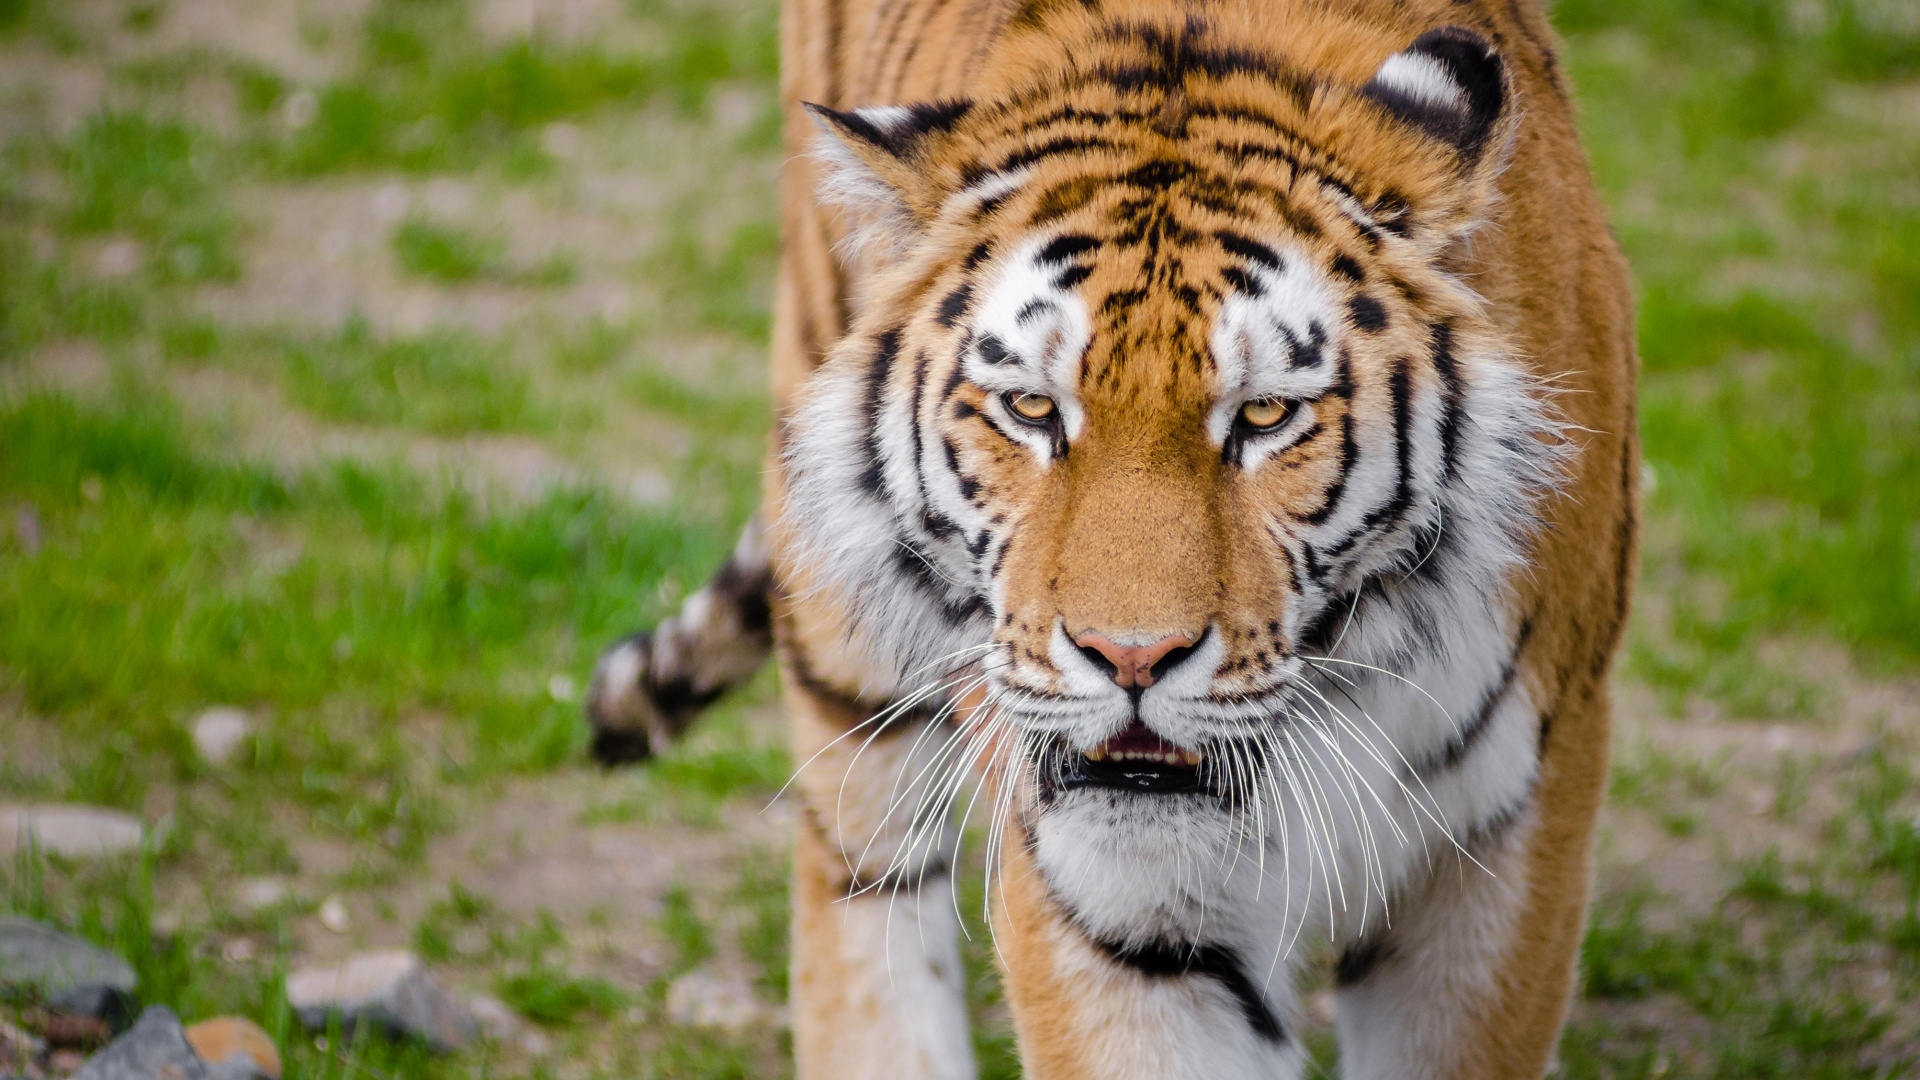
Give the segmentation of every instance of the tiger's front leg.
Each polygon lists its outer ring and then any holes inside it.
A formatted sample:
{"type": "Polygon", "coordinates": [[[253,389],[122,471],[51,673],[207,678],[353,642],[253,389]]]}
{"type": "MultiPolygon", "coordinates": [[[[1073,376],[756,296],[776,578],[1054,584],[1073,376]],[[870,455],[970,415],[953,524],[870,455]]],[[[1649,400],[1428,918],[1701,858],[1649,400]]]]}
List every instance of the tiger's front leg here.
{"type": "Polygon", "coordinates": [[[797,1075],[806,1080],[966,1080],[974,1076],[956,912],[950,893],[954,836],[943,823],[916,829],[912,782],[940,765],[945,733],[938,720],[909,710],[887,715],[885,703],[867,702],[827,685],[791,647],[781,649],[799,806],[794,854],[791,994],[797,1075]],[[886,713],[888,723],[867,722],[886,713]]]}
{"type": "Polygon", "coordinates": [[[1548,1068],[1570,1000],[1591,877],[1592,838],[1605,780],[1609,705],[1603,685],[1569,695],[1556,708],[1555,740],[1547,744],[1531,799],[1523,811],[1466,841],[1478,863],[1444,862],[1397,910],[1392,929],[1349,946],[1339,964],[1338,1020],[1342,1076],[1348,1080],[1518,1080],[1540,1076],[1548,1068]]]}

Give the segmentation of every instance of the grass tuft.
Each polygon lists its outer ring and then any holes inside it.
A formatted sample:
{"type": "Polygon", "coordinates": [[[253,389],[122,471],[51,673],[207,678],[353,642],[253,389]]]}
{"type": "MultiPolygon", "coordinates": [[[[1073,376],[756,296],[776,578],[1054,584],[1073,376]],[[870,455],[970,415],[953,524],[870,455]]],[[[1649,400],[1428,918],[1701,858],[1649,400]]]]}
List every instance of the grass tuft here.
{"type": "Polygon", "coordinates": [[[286,350],[287,391],[295,404],[325,419],[351,423],[393,425],[437,433],[543,429],[549,423],[546,414],[535,404],[530,379],[506,358],[501,347],[458,329],[440,328],[417,337],[380,338],[364,320],[353,319],[331,336],[292,343],[286,350]]]}

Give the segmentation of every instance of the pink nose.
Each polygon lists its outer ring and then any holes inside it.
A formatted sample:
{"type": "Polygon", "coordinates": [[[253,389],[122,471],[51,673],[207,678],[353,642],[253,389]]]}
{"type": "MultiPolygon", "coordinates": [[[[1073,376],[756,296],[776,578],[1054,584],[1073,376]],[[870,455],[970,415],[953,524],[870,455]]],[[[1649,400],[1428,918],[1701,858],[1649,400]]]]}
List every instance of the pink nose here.
{"type": "Polygon", "coordinates": [[[1154,668],[1176,650],[1191,647],[1194,640],[1183,635],[1172,635],[1146,646],[1128,646],[1116,644],[1100,633],[1090,631],[1078,635],[1073,641],[1097,665],[1111,668],[1115,684],[1125,688],[1151,686],[1155,681],[1154,668]]]}

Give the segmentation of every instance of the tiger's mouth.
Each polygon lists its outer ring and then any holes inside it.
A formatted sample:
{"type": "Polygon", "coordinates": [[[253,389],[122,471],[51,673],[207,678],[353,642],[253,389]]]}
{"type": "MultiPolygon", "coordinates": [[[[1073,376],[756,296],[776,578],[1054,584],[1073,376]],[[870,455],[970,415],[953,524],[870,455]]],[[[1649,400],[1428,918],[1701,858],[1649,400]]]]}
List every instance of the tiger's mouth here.
{"type": "Polygon", "coordinates": [[[1116,736],[1080,754],[1063,745],[1057,751],[1050,779],[1062,791],[1088,787],[1152,794],[1214,793],[1211,763],[1204,753],[1170,743],[1136,719],[1116,736]]]}

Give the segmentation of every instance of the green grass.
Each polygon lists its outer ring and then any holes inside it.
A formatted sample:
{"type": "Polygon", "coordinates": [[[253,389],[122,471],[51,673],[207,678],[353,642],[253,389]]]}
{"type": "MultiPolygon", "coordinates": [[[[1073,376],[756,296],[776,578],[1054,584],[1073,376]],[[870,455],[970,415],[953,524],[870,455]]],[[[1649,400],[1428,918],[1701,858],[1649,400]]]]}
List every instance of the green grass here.
{"type": "Polygon", "coordinates": [[[1668,626],[1643,627],[1631,647],[1632,669],[1680,701],[1690,694],[1711,695],[1750,715],[1805,713],[1818,702],[1803,684],[1754,660],[1754,645],[1773,635],[1813,634],[1841,639],[1870,664],[1910,664],[1920,657],[1919,493],[1903,480],[1920,464],[1920,259],[1920,142],[1912,131],[1835,111],[1846,94],[1920,74],[1920,35],[1889,7],[1839,2],[1802,12],[1782,2],[1607,3],[1567,0],[1554,13],[1570,40],[1569,68],[1584,101],[1583,129],[1624,245],[1641,281],[1642,431],[1653,477],[1647,585],[1671,604],[1668,626]]]}
{"type": "Polygon", "coordinates": [[[530,285],[565,285],[572,281],[577,272],[570,257],[559,251],[533,266],[517,267],[505,260],[505,240],[497,235],[481,233],[412,216],[399,224],[394,231],[390,242],[397,262],[406,273],[443,284],[460,284],[481,280],[530,285]]]}
{"type": "Polygon", "coordinates": [[[83,122],[64,148],[64,165],[71,202],[67,223],[71,229],[94,233],[125,232],[145,242],[148,271],[163,280],[235,279],[240,270],[233,250],[235,223],[209,176],[216,167],[217,147],[210,138],[177,121],[152,119],[135,112],[102,111],[83,122]]]}
{"type": "Polygon", "coordinates": [[[642,55],[614,55],[590,45],[565,45],[536,36],[488,44],[474,30],[462,5],[441,0],[384,0],[374,6],[365,23],[358,72],[319,90],[312,118],[296,135],[268,143],[267,154],[287,170],[306,175],[347,169],[394,168],[417,171],[471,168],[486,161],[501,161],[520,171],[540,171],[549,163],[529,133],[552,121],[664,97],[684,109],[699,109],[714,85],[728,79],[771,80],[777,52],[773,18],[765,10],[735,18],[701,7],[634,5],[649,26],[654,48],[642,55]]]}
{"type": "Polygon", "coordinates": [[[541,429],[551,422],[535,399],[530,378],[512,364],[501,347],[459,329],[440,328],[415,337],[380,337],[362,320],[352,320],[331,336],[289,344],[285,353],[286,389],[295,404],[321,418],[347,423],[396,426],[438,433],[541,429]]]}
{"type": "Polygon", "coordinates": [[[608,1015],[625,1004],[629,995],[605,979],[594,977],[576,977],[556,968],[537,966],[523,973],[503,976],[495,983],[501,1000],[521,1015],[543,1025],[554,1026],[572,1023],[583,1014],[608,1015]]]}
{"type": "Polygon", "coordinates": [[[191,444],[178,417],[144,393],[103,408],[42,392],[0,403],[0,485],[35,506],[46,527],[46,546],[31,558],[15,552],[0,562],[0,604],[12,613],[0,635],[0,668],[32,711],[66,717],[68,730],[105,735],[87,768],[76,762],[59,794],[136,806],[150,782],[193,775],[182,722],[213,701],[267,706],[285,720],[263,729],[247,768],[261,783],[327,810],[355,835],[375,836],[398,824],[416,834],[429,805],[405,798],[402,739],[339,716],[349,702],[384,717],[427,708],[455,709],[473,729],[481,768],[542,766],[569,756],[582,738],[573,711],[543,693],[547,672],[558,668],[582,680],[597,644],[636,617],[625,597],[647,594],[668,572],[689,578],[724,551],[724,531],[671,517],[634,515],[592,492],[557,492],[532,505],[486,514],[458,490],[434,494],[405,472],[341,465],[287,477],[261,466],[224,461],[191,444]],[[275,546],[278,536],[293,546],[269,571],[254,569],[257,549],[275,546]]]}
{"type": "Polygon", "coordinates": [[[392,237],[392,246],[396,258],[404,271],[431,280],[450,283],[460,283],[498,274],[505,247],[504,240],[496,236],[484,236],[465,229],[439,224],[423,218],[409,218],[396,227],[392,237]]]}
{"type": "Polygon", "coordinates": [[[714,947],[711,928],[700,913],[692,894],[685,885],[676,885],[665,893],[657,921],[660,929],[674,952],[668,972],[675,974],[691,971],[713,955],[714,947]]]}

